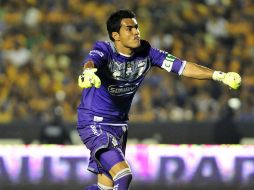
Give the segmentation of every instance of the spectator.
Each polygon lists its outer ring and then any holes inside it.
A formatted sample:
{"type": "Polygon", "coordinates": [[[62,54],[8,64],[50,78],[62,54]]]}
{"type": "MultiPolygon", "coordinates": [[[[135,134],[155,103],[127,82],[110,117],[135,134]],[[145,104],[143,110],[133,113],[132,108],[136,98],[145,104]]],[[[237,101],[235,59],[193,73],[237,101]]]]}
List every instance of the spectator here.
{"type": "Polygon", "coordinates": [[[57,107],[54,112],[52,121],[51,121],[45,125],[41,128],[39,140],[41,144],[71,144],[71,140],[69,134],[62,121],[62,116],[60,112],[58,110],[61,108],[57,107]]]}
{"type": "Polygon", "coordinates": [[[215,123],[215,129],[214,133],[215,143],[218,144],[239,144],[241,139],[241,136],[238,130],[234,120],[234,110],[227,104],[222,110],[220,115],[220,119],[215,123]]]}

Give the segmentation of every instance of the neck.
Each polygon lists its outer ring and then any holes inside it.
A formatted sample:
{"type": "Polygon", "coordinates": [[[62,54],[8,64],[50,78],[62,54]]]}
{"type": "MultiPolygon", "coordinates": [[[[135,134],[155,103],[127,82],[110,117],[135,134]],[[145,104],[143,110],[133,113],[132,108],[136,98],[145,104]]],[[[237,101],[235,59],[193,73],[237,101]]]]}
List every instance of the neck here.
{"type": "Polygon", "coordinates": [[[134,50],[131,48],[126,47],[119,43],[116,43],[115,41],[114,45],[115,43],[115,47],[118,53],[119,52],[121,54],[131,56],[133,54],[134,50]]]}

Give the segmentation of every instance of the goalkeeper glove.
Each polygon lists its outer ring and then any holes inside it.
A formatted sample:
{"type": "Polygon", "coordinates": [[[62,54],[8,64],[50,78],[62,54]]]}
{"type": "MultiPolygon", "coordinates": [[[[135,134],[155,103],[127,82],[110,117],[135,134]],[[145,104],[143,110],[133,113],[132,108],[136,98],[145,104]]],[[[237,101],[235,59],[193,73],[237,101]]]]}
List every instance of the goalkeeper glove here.
{"type": "Polygon", "coordinates": [[[99,88],[101,86],[101,82],[100,78],[94,73],[98,70],[95,68],[90,68],[92,69],[88,68],[90,69],[85,69],[81,75],[80,75],[78,79],[78,83],[79,87],[84,88],[91,88],[93,86],[97,88],[99,88]]]}
{"type": "Polygon", "coordinates": [[[226,73],[219,71],[214,71],[213,76],[212,75],[213,80],[219,81],[222,82],[227,85],[231,88],[235,90],[239,88],[241,84],[241,78],[239,74],[235,72],[230,72],[226,73]]]}

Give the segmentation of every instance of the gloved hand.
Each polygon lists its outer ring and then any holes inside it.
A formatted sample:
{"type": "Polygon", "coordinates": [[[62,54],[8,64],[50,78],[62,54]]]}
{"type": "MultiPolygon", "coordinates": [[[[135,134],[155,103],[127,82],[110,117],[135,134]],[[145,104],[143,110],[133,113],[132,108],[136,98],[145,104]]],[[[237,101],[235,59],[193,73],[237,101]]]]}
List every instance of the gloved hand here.
{"type": "Polygon", "coordinates": [[[235,72],[230,72],[226,73],[219,71],[214,71],[213,76],[212,75],[213,80],[219,81],[222,82],[227,85],[231,88],[235,90],[239,88],[241,84],[241,78],[239,74],[235,72]]]}
{"type": "Polygon", "coordinates": [[[90,88],[94,86],[94,87],[99,88],[101,86],[101,82],[100,78],[94,73],[98,70],[95,68],[89,68],[85,69],[81,75],[80,75],[78,79],[78,83],[79,87],[84,88],[90,88]]]}

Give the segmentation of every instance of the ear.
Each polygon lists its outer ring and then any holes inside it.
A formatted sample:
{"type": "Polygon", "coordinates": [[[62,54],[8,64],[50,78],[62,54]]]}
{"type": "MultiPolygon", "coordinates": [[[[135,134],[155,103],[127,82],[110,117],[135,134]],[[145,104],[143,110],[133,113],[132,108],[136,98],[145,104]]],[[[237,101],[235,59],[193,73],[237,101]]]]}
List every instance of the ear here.
{"type": "Polygon", "coordinates": [[[119,39],[120,37],[118,32],[112,32],[112,37],[113,37],[115,41],[119,41],[119,39]]]}

